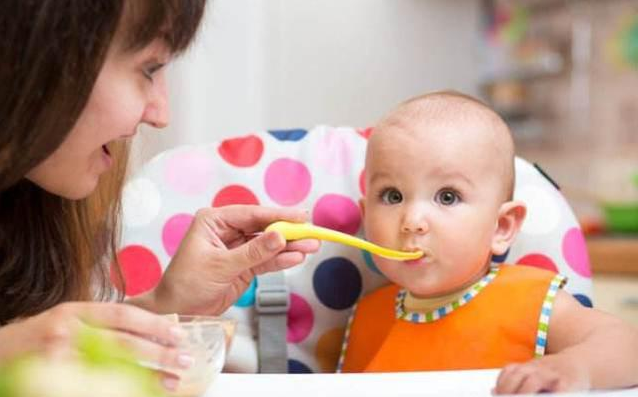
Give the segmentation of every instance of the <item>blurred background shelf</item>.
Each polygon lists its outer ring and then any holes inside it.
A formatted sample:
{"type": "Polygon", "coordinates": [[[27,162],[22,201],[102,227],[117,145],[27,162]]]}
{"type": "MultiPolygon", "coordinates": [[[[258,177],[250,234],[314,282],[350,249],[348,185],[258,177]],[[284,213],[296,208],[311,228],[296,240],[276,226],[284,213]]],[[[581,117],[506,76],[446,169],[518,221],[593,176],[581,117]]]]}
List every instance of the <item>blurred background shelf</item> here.
{"type": "Polygon", "coordinates": [[[608,236],[603,237],[588,237],[587,242],[593,274],[624,274],[638,276],[638,236],[608,236]]]}
{"type": "Polygon", "coordinates": [[[638,326],[638,235],[621,235],[619,236],[606,236],[588,237],[587,242],[593,274],[593,300],[596,308],[615,315],[633,324],[638,326]]]}

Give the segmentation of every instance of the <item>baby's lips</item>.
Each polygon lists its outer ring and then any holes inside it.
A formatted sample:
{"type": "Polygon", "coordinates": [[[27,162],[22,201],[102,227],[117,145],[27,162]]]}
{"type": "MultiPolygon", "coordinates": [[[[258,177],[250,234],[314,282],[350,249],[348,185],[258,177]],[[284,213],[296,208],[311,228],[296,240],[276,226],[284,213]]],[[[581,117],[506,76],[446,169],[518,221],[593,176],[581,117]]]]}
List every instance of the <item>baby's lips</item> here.
{"type": "Polygon", "coordinates": [[[428,257],[432,257],[432,252],[430,249],[426,248],[412,247],[407,247],[409,248],[404,248],[403,251],[408,252],[413,252],[420,251],[424,254],[422,256],[417,259],[420,259],[426,258],[428,257]]]}

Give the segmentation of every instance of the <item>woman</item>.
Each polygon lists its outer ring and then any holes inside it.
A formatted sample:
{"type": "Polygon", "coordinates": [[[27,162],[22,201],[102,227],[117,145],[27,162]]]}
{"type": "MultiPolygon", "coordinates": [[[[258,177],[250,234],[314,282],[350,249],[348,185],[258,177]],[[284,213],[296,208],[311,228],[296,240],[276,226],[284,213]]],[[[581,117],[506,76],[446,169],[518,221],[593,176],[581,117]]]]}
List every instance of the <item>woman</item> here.
{"type": "MultiPolygon", "coordinates": [[[[35,352],[72,353],[74,333],[82,323],[98,324],[105,333],[113,334],[146,359],[166,367],[188,367],[193,359],[175,348],[182,335],[167,320],[156,314],[173,312],[219,314],[237,300],[256,274],[283,269],[302,262],[306,254],[318,250],[318,241],[287,243],[275,232],[250,237],[275,220],[305,221],[305,211],[242,206],[200,210],[157,288],[123,303],[107,302],[112,290],[108,277],[109,265],[119,270],[115,254],[122,182],[126,168],[127,144],[141,122],[162,128],[169,122],[163,66],[187,47],[199,26],[206,0],[0,0],[0,85],[2,92],[0,105],[0,362],[20,354],[35,352]]],[[[165,384],[170,390],[176,386],[176,378],[166,373],[165,384]]]]}

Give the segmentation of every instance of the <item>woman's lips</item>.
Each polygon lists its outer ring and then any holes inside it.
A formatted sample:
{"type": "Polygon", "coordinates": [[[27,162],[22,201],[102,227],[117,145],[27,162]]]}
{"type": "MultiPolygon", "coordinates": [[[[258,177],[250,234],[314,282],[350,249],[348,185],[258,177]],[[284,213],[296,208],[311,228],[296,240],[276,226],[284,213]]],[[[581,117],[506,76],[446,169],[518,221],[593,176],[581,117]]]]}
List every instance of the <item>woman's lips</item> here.
{"type": "Polygon", "coordinates": [[[103,145],[102,148],[102,157],[104,161],[107,168],[109,168],[112,166],[113,160],[110,152],[106,145],[103,145]]]}

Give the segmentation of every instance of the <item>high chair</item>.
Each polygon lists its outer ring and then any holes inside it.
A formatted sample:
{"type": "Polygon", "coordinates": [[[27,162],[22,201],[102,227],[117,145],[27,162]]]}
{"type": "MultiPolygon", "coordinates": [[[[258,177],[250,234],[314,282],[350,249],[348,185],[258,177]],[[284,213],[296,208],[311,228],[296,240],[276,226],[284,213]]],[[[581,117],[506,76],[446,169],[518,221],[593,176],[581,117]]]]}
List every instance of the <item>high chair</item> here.
{"type": "MultiPolygon", "coordinates": [[[[357,203],[363,192],[365,146],[370,130],[345,127],[318,126],[310,130],[297,129],[259,132],[202,145],[178,147],[159,154],[130,179],[124,190],[124,228],[121,249],[118,254],[126,280],[126,296],[136,295],[155,286],[176,250],[197,208],[233,204],[258,204],[266,206],[293,206],[310,210],[312,223],[351,234],[362,235],[361,222],[357,203]]],[[[223,315],[239,319],[240,325],[228,358],[227,371],[310,373],[335,371],[344,331],[351,308],[360,296],[386,283],[368,253],[351,247],[324,242],[319,253],[309,256],[304,264],[276,274],[271,274],[254,281],[238,302],[223,315]]],[[[535,266],[560,272],[569,278],[566,289],[584,305],[591,306],[591,272],[584,238],[576,219],[558,187],[539,167],[517,157],[515,197],[527,203],[528,216],[515,243],[504,256],[492,258],[496,261],[535,266]]]]}

